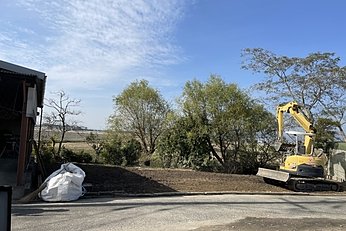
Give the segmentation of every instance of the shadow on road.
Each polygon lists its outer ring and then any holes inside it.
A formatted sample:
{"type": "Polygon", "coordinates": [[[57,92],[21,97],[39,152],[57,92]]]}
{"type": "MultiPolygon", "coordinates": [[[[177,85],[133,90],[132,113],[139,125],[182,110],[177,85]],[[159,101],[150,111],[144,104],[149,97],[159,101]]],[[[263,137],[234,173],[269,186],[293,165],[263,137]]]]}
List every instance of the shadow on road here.
{"type": "Polygon", "coordinates": [[[12,215],[17,216],[39,216],[45,213],[52,213],[67,212],[70,210],[68,209],[61,209],[63,208],[55,209],[49,209],[39,208],[35,207],[35,208],[28,206],[30,207],[19,207],[16,206],[12,207],[12,212],[11,210],[12,215]]]}
{"type": "MultiPolygon", "coordinates": [[[[188,205],[205,206],[214,205],[212,206],[223,205],[235,206],[248,205],[258,206],[265,205],[272,205],[278,207],[286,204],[290,204],[301,209],[304,209],[304,205],[312,205],[330,206],[334,208],[346,207],[344,200],[325,200],[311,201],[303,199],[291,201],[291,200],[281,198],[280,200],[274,201],[207,201],[179,201],[179,199],[172,201],[154,202],[150,202],[146,201],[140,202],[137,199],[139,198],[133,198],[133,202],[127,197],[125,202],[120,198],[116,199],[112,198],[99,198],[95,199],[82,199],[74,202],[58,203],[38,203],[23,205],[18,204],[14,204],[12,207],[14,213],[19,209],[23,208],[25,210],[33,209],[56,208],[64,208],[66,209],[76,207],[113,207],[117,210],[119,210],[137,207],[160,206],[181,206],[188,205]]],[[[175,197],[182,198],[182,196],[177,196],[175,197]]]]}

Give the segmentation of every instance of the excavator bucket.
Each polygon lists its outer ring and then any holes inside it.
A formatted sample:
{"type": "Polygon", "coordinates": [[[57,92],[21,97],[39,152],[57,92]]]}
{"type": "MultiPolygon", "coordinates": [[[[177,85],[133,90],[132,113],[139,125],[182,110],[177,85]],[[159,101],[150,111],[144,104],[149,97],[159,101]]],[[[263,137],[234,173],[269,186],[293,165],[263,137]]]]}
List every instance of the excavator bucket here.
{"type": "Polygon", "coordinates": [[[276,141],[272,146],[274,147],[276,151],[280,151],[282,144],[282,142],[276,141]]]}
{"type": "Polygon", "coordinates": [[[279,151],[282,152],[280,151],[286,152],[290,149],[294,148],[295,146],[295,144],[285,143],[278,141],[277,141],[273,144],[271,145],[276,149],[274,150],[279,151]]]}
{"type": "Polygon", "coordinates": [[[261,176],[261,177],[278,181],[283,182],[287,182],[290,178],[290,174],[285,172],[274,170],[263,168],[259,168],[258,171],[257,176],[261,176]]]}

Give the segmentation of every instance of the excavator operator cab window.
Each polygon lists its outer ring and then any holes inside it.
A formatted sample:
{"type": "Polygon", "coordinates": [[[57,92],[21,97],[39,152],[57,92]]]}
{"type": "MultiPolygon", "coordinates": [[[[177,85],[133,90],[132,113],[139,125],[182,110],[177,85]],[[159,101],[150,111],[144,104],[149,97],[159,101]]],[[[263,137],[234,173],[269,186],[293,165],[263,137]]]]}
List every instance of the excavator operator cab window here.
{"type": "Polygon", "coordinates": [[[304,144],[300,141],[298,143],[296,152],[298,153],[295,153],[301,155],[305,154],[305,148],[304,144]]]}

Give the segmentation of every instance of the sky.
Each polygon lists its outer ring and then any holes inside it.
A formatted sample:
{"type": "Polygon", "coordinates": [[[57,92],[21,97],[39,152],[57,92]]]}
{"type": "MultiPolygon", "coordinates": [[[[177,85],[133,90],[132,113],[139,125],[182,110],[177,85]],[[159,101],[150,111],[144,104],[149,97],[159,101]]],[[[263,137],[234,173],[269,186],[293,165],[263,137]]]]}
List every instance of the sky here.
{"type": "Polygon", "coordinates": [[[53,92],[64,90],[72,99],[81,99],[80,109],[82,113],[78,118],[80,125],[93,129],[103,129],[107,127],[107,118],[114,112],[112,98],[118,95],[133,81],[146,79],[152,87],[158,90],[166,100],[172,103],[181,95],[184,85],[188,81],[196,79],[203,82],[212,74],[220,75],[227,83],[236,83],[240,88],[245,89],[262,80],[263,76],[241,69],[241,51],[246,48],[263,48],[279,55],[302,57],[314,52],[334,52],[342,59],[340,64],[345,65],[346,47],[345,13],[346,1],[342,0],[260,0],[82,0],[0,0],[0,60],[9,62],[43,72],[47,75],[45,98],[54,98],[53,92]]]}

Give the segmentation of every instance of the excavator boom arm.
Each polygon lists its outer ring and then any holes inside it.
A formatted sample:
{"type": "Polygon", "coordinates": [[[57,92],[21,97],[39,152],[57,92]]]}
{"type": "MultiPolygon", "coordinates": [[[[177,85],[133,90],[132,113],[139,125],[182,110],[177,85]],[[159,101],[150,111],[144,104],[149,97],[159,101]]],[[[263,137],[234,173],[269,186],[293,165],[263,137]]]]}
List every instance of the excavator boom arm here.
{"type": "Polygon", "coordinates": [[[313,141],[313,137],[311,134],[315,134],[316,131],[312,124],[312,123],[308,117],[301,110],[302,106],[295,102],[290,102],[285,104],[277,106],[277,110],[278,132],[278,137],[281,142],[282,142],[283,138],[283,125],[284,127],[283,115],[285,112],[290,113],[290,114],[304,130],[305,132],[310,134],[311,135],[305,135],[304,139],[305,153],[307,154],[311,154],[312,152],[313,141]]]}

